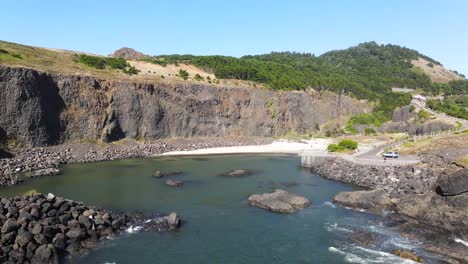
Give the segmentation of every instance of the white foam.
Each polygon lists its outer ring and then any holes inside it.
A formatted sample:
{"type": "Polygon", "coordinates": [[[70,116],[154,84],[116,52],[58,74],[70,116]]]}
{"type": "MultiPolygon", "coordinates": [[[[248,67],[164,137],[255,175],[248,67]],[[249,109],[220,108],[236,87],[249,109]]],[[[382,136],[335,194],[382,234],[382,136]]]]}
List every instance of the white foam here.
{"type": "Polygon", "coordinates": [[[103,264],[116,264],[116,262],[106,262],[103,264]]]}
{"type": "Polygon", "coordinates": [[[327,249],[331,252],[334,252],[344,256],[344,261],[351,263],[374,264],[412,264],[417,263],[411,260],[403,259],[390,253],[385,252],[366,248],[357,246],[353,246],[355,247],[351,247],[343,249],[338,249],[334,247],[330,247],[327,249]]]}
{"type": "Polygon", "coordinates": [[[321,206],[325,206],[333,208],[336,208],[336,205],[329,201],[324,202],[321,206]]]}
{"type": "Polygon", "coordinates": [[[131,234],[134,233],[138,232],[139,231],[144,227],[140,226],[134,226],[136,227],[131,226],[125,230],[126,232],[131,234]]]}
{"type": "Polygon", "coordinates": [[[331,252],[337,253],[341,255],[346,256],[344,258],[346,262],[355,263],[360,263],[364,264],[368,263],[363,259],[354,254],[346,252],[345,252],[334,247],[330,247],[327,249],[331,252]]]}
{"type": "Polygon", "coordinates": [[[454,241],[458,243],[460,243],[467,247],[468,247],[468,242],[458,238],[455,238],[454,241]]]}
{"type": "Polygon", "coordinates": [[[146,224],[151,222],[153,220],[149,219],[144,222],[146,224]]]}
{"type": "Polygon", "coordinates": [[[340,226],[336,223],[331,224],[329,223],[324,226],[327,231],[330,232],[334,232],[339,231],[351,233],[353,232],[353,230],[340,226]]]}

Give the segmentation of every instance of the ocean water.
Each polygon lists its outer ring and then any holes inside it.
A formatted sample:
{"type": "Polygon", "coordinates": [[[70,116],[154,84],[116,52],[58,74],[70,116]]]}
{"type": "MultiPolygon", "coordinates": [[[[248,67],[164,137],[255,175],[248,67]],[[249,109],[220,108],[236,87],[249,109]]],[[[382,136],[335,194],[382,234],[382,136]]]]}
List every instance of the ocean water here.
{"type": "Polygon", "coordinates": [[[113,239],[104,241],[90,255],[71,259],[68,263],[132,263],[338,263],[411,263],[389,253],[392,249],[411,249],[424,256],[427,263],[437,263],[437,257],[429,254],[420,248],[417,241],[410,241],[400,236],[397,230],[385,226],[384,219],[362,212],[346,209],[331,203],[332,198],[337,192],[358,190],[351,185],[330,181],[299,167],[299,158],[291,156],[263,155],[226,155],[222,156],[145,158],[83,164],[66,165],[62,175],[37,178],[15,187],[0,189],[0,196],[12,196],[33,190],[82,201],[86,204],[117,210],[139,210],[149,214],[158,212],[167,213],[174,211],[180,214],[183,223],[180,230],[156,233],[142,231],[137,227],[113,239]],[[310,207],[293,214],[278,214],[250,206],[246,202],[250,194],[270,192],[276,189],[282,189],[308,198],[313,203],[310,207]],[[182,175],[169,177],[185,181],[184,186],[177,188],[164,186],[165,177],[161,179],[150,177],[155,170],[168,171],[184,171],[182,175]],[[367,247],[353,242],[349,237],[355,232],[369,232],[376,236],[375,243],[367,247]],[[254,175],[237,178],[219,176],[225,172],[238,168],[254,170],[254,175]]]}

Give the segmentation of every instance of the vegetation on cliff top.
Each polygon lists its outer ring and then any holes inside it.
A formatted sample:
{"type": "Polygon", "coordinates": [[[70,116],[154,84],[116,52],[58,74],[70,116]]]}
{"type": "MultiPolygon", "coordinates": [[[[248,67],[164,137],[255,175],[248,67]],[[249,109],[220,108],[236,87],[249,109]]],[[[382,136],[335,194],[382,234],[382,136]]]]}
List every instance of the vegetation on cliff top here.
{"type": "Polygon", "coordinates": [[[344,50],[331,51],[319,56],[308,53],[280,52],[273,52],[269,54],[242,57],[238,58],[223,56],[164,55],[145,58],[146,61],[161,65],[185,63],[183,64],[191,64],[212,72],[220,79],[238,79],[258,82],[266,84],[270,88],[280,90],[299,90],[309,88],[339,92],[343,91],[358,98],[374,100],[379,99],[393,87],[404,87],[419,88],[429,94],[436,94],[440,92],[467,92],[463,81],[453,82],[446,84],[434,84],[429,77],[411,63],[412,60],[422,58],[436,65],[440,65],[440,63],[414,50],[394,45],[379,45],[374,42],[369,42],[344,50]]]}
{"type": "Polygon", "coordinates": [[[114,69],[119,69],[123,72],[129,74],[137,74],[139,71],[134,67],[129,64],[126,60],[122,58],[102,57],[94,56],[83,54],[75,54],[74,61],[78,63],[82,63],[94,68],[99,69],[107,69],[105,68],[114,69]]]}

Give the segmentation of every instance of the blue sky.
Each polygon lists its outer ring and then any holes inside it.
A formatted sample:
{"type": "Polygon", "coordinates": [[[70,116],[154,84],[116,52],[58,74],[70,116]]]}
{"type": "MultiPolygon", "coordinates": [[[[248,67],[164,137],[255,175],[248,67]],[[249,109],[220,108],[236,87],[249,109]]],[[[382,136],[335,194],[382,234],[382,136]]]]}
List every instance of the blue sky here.
{"type": "Polygon", "coordinates": [[[288,1],[258,0],[215,1],[211,0],[185,1],[181,0],[155,1],[62,0],[58,1],[44,0],[1,0],[0,39],[30,45],[84,51],[99,54],[108,54],[123,46],[131,47],[148,54],[216,54],[236,56],[265,53],[272,51],[298,51],[318,54],[335,49],[342,49],[359,43],[373,40],[379,43],[392,43],[415,49],[440,61],[449,68],[468,75],[468,0],[339,0],[318,1],[292,0],[288,1]]]}

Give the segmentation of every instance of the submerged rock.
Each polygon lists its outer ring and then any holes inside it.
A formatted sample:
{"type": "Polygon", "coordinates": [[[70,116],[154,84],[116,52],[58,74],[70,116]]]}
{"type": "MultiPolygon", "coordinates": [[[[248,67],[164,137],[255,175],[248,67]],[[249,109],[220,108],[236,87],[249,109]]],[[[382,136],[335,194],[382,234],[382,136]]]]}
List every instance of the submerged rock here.
{"type": "Polygon", "coordinates": [[[393,205],[393,200],[389,198],[388,193],[381,189],[375,189],[377,190],[365,191],[341,192],[333,197],[333,202],[341,205],[358,209],[368,210],[375,213],[380,213],[382,209],[387,208],[393,205]]]}
{"type": "Polygon", "coordinates": [[[372,233],[363,231],[355,231],[350,237],[350,238],[353,242],[358,244],[361,245],[367,246],[371,245],[375,243],[376,235],[372,233]]]}
{"type": "Polygon", "coordinates": [[[31,172],[30,177],[48,176],[57,175],[61,174],[62,172],[60,169],[56,168],[45,168],[47,169],[42,169],[33,171],[31,172]]]}
{"type": "Polygon", "coordinates": [[[310,204],[310,201],[304,197],[289,193],[283,190],[277,190],[272,193],[258,194],[251,195],[248,199],[249,205],[254,206],[268,210],[273,212],[286,213],[292,213],[299,209],[307,208],[310,204]]]}
{"type": "Polygon", "coordinates": [[[400,257],[401,258],[408,259],[414,261],[414,262],[423,263],[423,259],[421,256],[415,255],[417,254],[413,251],[396,249],[391,251],[392,254],[400,257]]]}
{"type": "Polygon", "coordinates": [[[172,176],[179,175],[183,173],[182,171],[163,172],[159,170],[158,170],[153,173],[153,177],[160,178],[167,176],[172,176]]]}
{"type": "Polygon", "coordinates": [[[167,186],[176,187],[182,186],[184,183],[183,181],[177,180],[167,180],[165,183],[167,186]]]}
{"type": "Polygon", "coordinates": [[[253,174],[254,172],[250,170],[242,169],[237,169],[230,171],[223,174],[221,175],[233,177],[238,177],[247,176],[253,174]]]}

